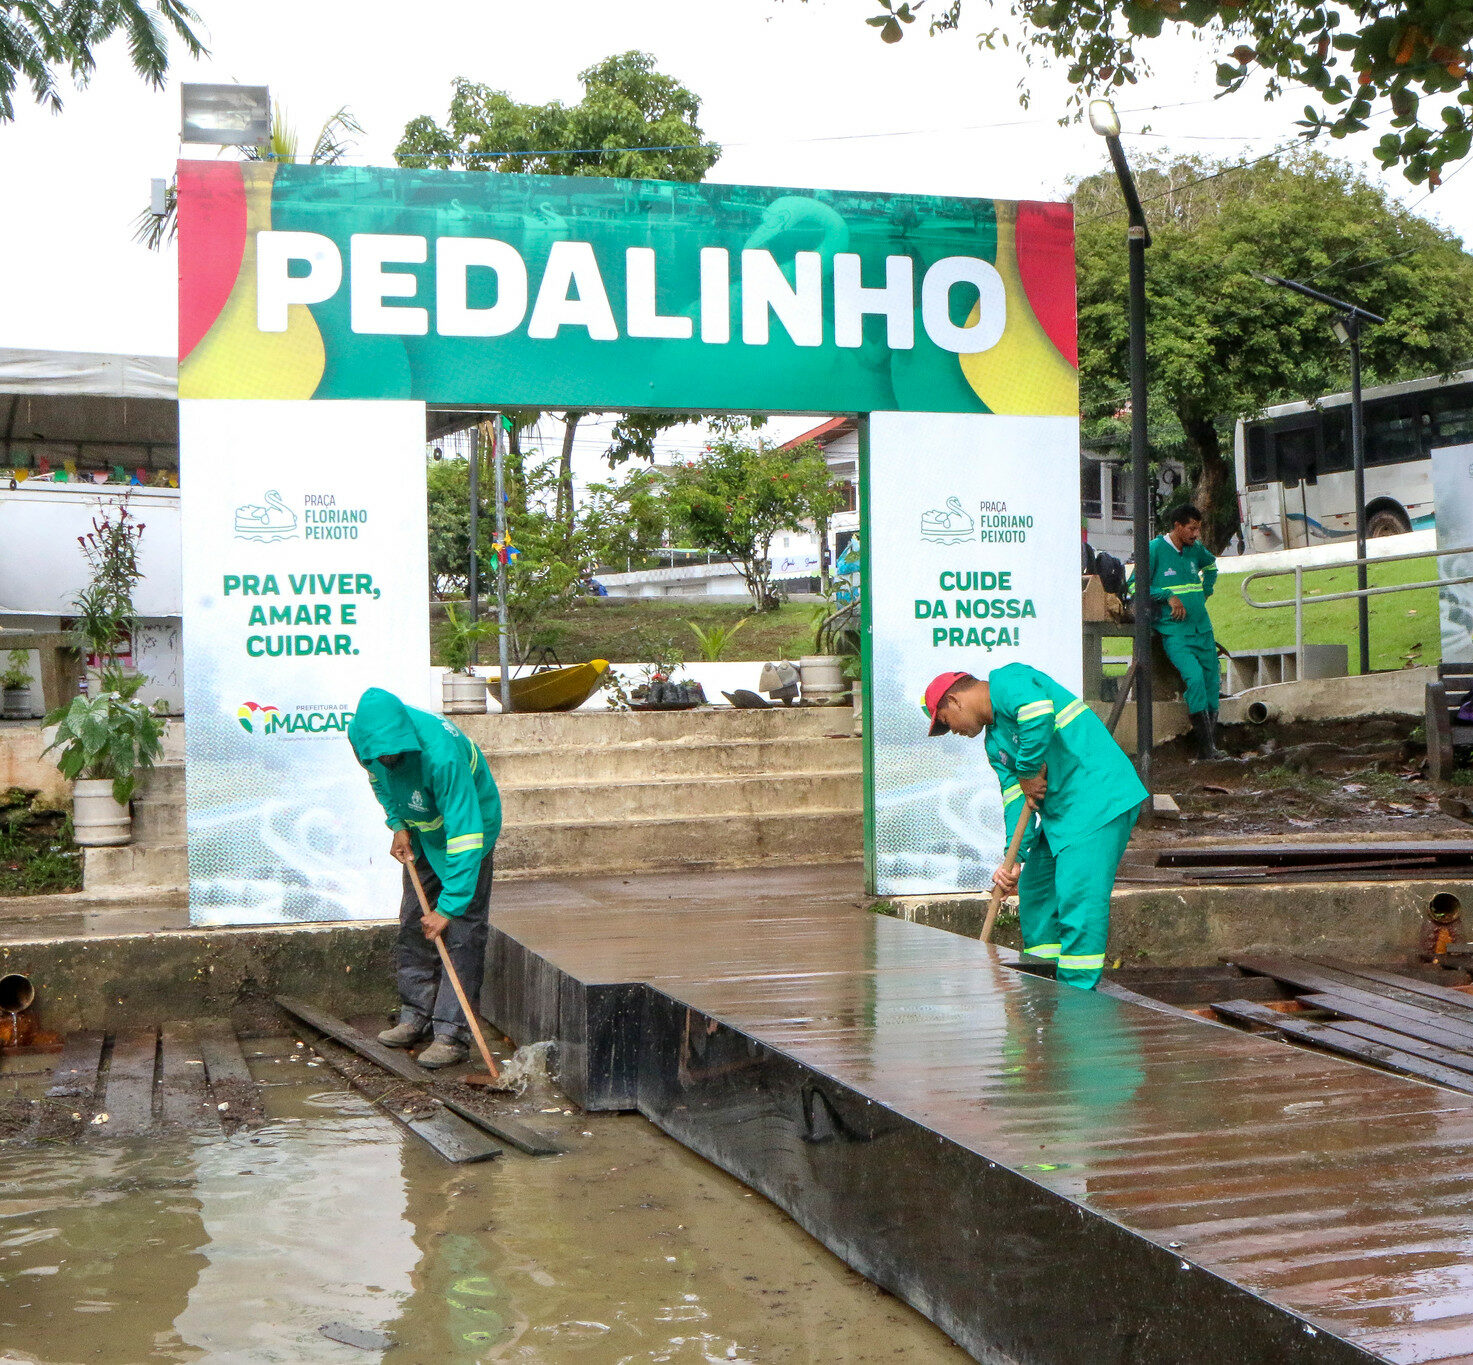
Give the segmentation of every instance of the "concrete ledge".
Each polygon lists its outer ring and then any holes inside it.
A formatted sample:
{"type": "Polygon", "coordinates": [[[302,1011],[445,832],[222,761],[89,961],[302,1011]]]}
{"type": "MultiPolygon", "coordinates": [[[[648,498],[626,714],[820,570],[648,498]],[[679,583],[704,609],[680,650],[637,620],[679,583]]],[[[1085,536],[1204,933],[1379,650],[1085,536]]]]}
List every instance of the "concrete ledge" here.
{"type": "MultiPolygon", "coordinates": [[[[1212,965],[1226,957],[1251,953],[1285,953],[1342,956],[1361,961],[1403,961],[1416,953],[1425,913],[1434,894],[1448,891],[1473,908],[1473,881],[1452,879],[1397,882],[1306,883],[1242,886],[1154,886],[1117,889],[1112,897],[1108,957],[1125,965],[1212,965]]],[[[898,918],[974,938],[980,934],[988,899],[982,894],[945,897],[901,897],[880,902],[877,908],[898,918]]],[[[1019,947],[1016,914],[1005,909],[994,937],[1001,945],[1019,947]]]]}
{"type": "Polygon", "coordinates": [[[1403,715],[1421,718],[1425,711],[1425,684],[1436,677],[1436,669],[1430,667],[1325,679],[1309,679],[1248,689],[1221,702],[1220,719],[1226,723],[1246,723],[1248,707],[1257,700],[1268,708],[1270,720],[1289,721],[1331,720],[1380,715],[1403,715]]]}
{"type": "Polygon", "coordinates": [[[17,971],[30,977],[36,988],[38,1016],[45,1028],[61,1032],[229,1014],[253,995],[296,994],[338,1015],[363,1014],[390,1007],[397,998],[391,970],[391,951],[398,928],[397,921],[358,921],[341,924],[183,930],[102,937],[36,937],[0,943],[0,974],[17,971]]]}

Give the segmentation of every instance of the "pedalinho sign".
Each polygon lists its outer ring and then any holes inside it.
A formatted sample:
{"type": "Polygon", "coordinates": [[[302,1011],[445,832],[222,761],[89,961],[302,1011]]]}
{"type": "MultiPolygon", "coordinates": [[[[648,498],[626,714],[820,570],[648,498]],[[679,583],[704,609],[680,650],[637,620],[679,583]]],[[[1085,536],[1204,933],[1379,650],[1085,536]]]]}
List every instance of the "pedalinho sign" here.
{"type": "MultiPolygon", "coordinates": [[[[186,412],[230,405],[247,431],[253,405],[278,407],[265,459],[288,451],[280,476],[218,468],[222,422],[184,421],[184,462],[232,521],[228,547],[198,543],[211,576],[192,583],[193,640],[210,642],[185,670],[210,674],[221,734],[190,724],[190,769],[232,751],[223,740],[318,770],[339,734],[348,678],[424,699],[428,640],[417,616],[392,666],[377,641],[425,591],[423,514],[405,515],[407,496],[423,507],[423,406],[860,414],[866,668],[868,845],[874,887],[952,890],[978,885],[1000,828],[995,798],[963,813],[898,795],[919,771],[977,789],[975,757],[923,740],[913,701],[934,671],[1024,658],[1066,679],[1077,676],[1077,373],[1072,216],[1059,204],[801,189],[449,171],[184,161],[179,164],[181,401],[186,412]],[[324,480],[330,449],[363,441],[384,460],[415,466],[418,484],[389,507],[376,498],[384,464],[349,459],[324,480]],[[390,456],[370,415],[397,405],[420,413],[420,429],[390,456]],[[289,414],[331,408],[341,413],[334,436],[305,444],[289,414]],[[225,679],[237,659],[264,674],[225,679]],[[904,721],[883,713],[903,699],[904,721]]],[[[195,844],[218,846],[191,776],[191,871],[196,914],[248,856],[195,857],[195,844]]],[[[300,837],[275,830],[249,856],[283,861],[300,837]]],[[[345,780],[332,799],[368,819],[373,800],[345,780]]],[[[183,487],[186,526],[206,517],[190,483],[183,487]]],[[[291,916],[381,913],[380,906],[291,916]]]]}

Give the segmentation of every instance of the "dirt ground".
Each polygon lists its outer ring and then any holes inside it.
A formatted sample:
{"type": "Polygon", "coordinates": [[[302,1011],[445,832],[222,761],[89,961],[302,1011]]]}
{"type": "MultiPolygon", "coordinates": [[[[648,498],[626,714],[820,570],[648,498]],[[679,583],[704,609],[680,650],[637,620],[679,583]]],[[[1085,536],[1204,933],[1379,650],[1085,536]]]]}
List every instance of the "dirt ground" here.
{"type": "Polygon", "coordinates": [[[1155,791],[1173,794],[1182,812],[1180,821],[1159,821],[1152,830],[1141,830],[1133,842],[1140,847],[1160,847],[1184,840],[1258,838],[1316,838],[1473,839],[1473,824],[1441,810],[1440,801],[1456,806],[1465,795],[1473,803],[1473,787],[1430,783],[1425,777],[1426,759],[1420,723],[1409,717],[1391,716],[1329,722],[1230,726],[1219,731],[1219,746],[1233,757],[1219,763],[1195,763],[1190,736],[1157,747],[1152,767],[1155,791]]]}

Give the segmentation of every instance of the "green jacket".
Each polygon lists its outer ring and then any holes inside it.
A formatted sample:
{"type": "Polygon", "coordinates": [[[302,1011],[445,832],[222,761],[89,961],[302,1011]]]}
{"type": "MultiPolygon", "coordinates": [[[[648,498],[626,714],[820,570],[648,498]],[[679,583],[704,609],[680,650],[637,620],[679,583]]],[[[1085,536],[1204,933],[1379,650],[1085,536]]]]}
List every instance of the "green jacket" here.
{"type": "Polygon", "coordinates": [[[1153,538],[1149,547],[1150,594],[1154,610],[1154,627],[1163,633],[1213,632],[1205,601],[1213,594],[1217,577],[1215,557],[1198,541],[1179,552],[1166,535],[1153,538]],[[1173,620],[1167,602],[1175,595],[1186,609],[1186,618],[1180,621],[1173,620]]]}
{"type": "MultiPolygon", "coordinates": [[[[994,721],[985,729],[985,750],[1002,789],[1006,835],[1009,842],[1026,803],[1018,780],[1034,777],[1047,765],[1047,793],[1040,811],[1040,824],[1055,852],[1070,845],[1144,801],[1148,795],[1131,762],[1090,707],[1047,675],[1027,665],[1016,662],[992,671],[988,677],[994,721]]],[[[1025,860],[1036,834],[1031,829],[1020,847],[1019,861],[1025,860]]]]}
{"type": "Polygon", "coordinates": [[[408,828],[418,852],[424,854],[443,886],[436,907],[442,915],[461,916],[469,908],[475,890],[483,856],[492,852],[502,824],[500,795],[483,756],[475,744],[447,719],[408,706],[386,690],[371,687],[362,696],[348,730],[349,740],[393,831],[408,828]],[[391,768],[378,760],[393,753],[406,756],[391,768]]]}

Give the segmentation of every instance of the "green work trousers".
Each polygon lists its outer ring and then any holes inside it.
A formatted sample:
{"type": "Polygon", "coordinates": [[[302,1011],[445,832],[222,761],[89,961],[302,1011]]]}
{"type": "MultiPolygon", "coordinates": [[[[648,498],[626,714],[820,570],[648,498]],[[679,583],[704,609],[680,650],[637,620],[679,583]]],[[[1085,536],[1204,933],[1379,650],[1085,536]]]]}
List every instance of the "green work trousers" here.
{"type": "Polygon", "coordinates": [[[1219,703],[1220,675],[1215,638],[1210,632],[1195,631],[1160,632],[1163,647],[1170,661],[1182,678],[1187,709],[1192,715],[1204,711],[1217,712],[1219,703]]]}
{"type": "Polygon", "coordinates": [[[1042,829],[1038,834],[1021,873],[1019,884],[1019,906],[1024,952],[1033,957],[1057,961],[1057,980],[1087,991],[1099,981],[1104,963],[1109,924],[1110,897],[1118,866],[1137,818],[1138,808],[1132,808],[1055,853],[1042,829]]]}

